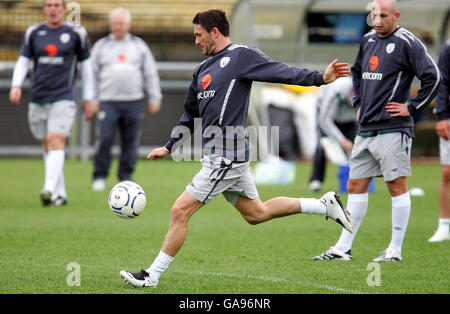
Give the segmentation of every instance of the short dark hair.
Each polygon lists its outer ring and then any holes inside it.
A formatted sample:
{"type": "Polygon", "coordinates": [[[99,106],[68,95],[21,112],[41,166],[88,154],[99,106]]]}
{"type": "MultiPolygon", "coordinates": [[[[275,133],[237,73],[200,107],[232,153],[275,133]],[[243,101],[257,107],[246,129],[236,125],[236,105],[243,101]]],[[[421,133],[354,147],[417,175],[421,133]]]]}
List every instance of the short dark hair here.
{"type": "Polygon", "coordinates": [[[213,9],[202,12],[197,13],[194,18],[192,22],[195,24],[201,25],[204,29],[210,32],[216,27],[224,36],[228,37],[230,33],[230,25],[228,20],[224,11],[219,9],[213,9]]]}
{"type": "MultiPolygon", "coordinates": [[[[65,0],[62,0],[62,3],[61,3],[65,8],[66,5],[65,0]]],[[[47,2],[47,0],[44,0],[43,3],[44,8],[47,2]]]]}

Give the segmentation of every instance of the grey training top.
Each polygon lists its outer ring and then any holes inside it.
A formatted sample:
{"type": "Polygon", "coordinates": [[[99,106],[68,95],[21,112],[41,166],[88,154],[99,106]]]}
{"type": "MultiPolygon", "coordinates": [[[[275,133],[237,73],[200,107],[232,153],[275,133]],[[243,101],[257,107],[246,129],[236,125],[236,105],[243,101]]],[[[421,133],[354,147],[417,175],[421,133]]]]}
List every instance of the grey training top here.
{"type": "Polygon", "coordinates": [[[159,76],[155,60],[150,50],[144,41],[140,38],[132,34],[128,34],[121,40],[115,38],[114,34],[110,34],[98,40],[94,45],[91,52],[92,65],[94,73],[94,101],[132,101],[144,98],[146,92],[151,103],[160,103],[162,98],[159,76]]]}

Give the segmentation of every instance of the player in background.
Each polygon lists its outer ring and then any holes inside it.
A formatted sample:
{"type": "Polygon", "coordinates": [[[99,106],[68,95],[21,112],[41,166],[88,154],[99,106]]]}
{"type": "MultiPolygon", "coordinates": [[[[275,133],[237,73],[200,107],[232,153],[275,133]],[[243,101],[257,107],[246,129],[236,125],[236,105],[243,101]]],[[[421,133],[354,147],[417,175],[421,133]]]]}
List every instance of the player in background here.
{"type": "Polygon", "coordinates": [[[91,57],[94,76],[94,98],[91,108],[86,108],[85,115],[87,121],[91,119],[92,114],[99,112],[97,125],[92,190],[97,191],[103,191],[106,186],[106,178],[108,174],[111,162],[111,150],[117,129],[120,134],[121,148],[120,161],[118,169],[118,181],[132,180],[132,174],[135,168],[140,137],[143,115],[144,91],[148,97],[148,109],[151,114],[159,113],[162,97],[157,67],[153,55],[144,40],[130,33],[131,17],[129,10],[122,8],[116,8],[110,14],[110,25],[111,33],[97,41],[92,48],[91,57]]]}
{"type": "Polygon", "coordinates": [[[449,228],[450,220],[450,121],[450,65],[450,40],[447,41],[441,51],[438,63],[438,66],[442,75],[442,81],[437,95],[435,101],[435,105],[434,112],[437,118],[436,130],[437,134],[440,138],[440,158],[442,166],[442,176],[439,191],[439,221],[438,228],[434,235],[429,240],[429,242],[439,242],[447,240],[450,240],[449,228]]]}
{"type": "Polygon", "coordinates": [[[319,140],[323,137],[328,137],[340,144],[345,153],[349,156],[352,149],[354,138],[357,132],[356,112],[351,103],[353,86],[351,77],[340,78],[334,82],[326,86],[320,88],[317,95],[317,117],[318,140],[316,150],[314,156],[313,168],[309,182],[310,192],[320,192],[325,177],[326,161],[325,152],[319,140]]]}
{"type": "Polygon", "coordinates": [[[348,194],[347,208],[350,212],[355,223],[355,232],[351,234],[344,230],[335,246],[320,255],[313,258],[315,260],[326,260],[331,259],[352,260],[351,250],[354,239],[368,207],[368,187],[372,177],[383,176],[391,196],[392,214],[392,229],[391,240],[387,248],[377,257],[372,260],[376,262],[393,262],[401,260],[402,244],[407,228],[411,207],[411,202],[407,184],[407,177],[411,175],[410,157],[414,125],[412,115],[424,109],[431,101],[437,92],[440,80],[440,73],[435,63],[420,40],[406,29],[398,25],[400,14],[395,0],[375,0],[372,4],[371,17],[374,29],[363,37],[357,57],[352,69],[354,91],[353,104],[356,109],[360,128],[356,137],[350,160],[350,172],[347,186],[348,194]],[[415,98],[409,98],[411,84],[415,75],[420,80],[421,86],[415,98]]]}
{"type": "MultiPolygon", "coordinates": [[[[137,287],[156,287],[160,276],[167,268],[185,241],[189,219],[199,209],[221,193],[241,214],[244,219],[251,224],[258,224],[274,218],[300,213],[307,214],[319,214],[337,221],[352,233],[353,227],[351,219],[341,204],[338,194],[334,192],[328,192],[321,199],[277,197],[264,202],[260,200],[256,188],[249,171],[250,150],[248,136],[245,129],[252,81],[275,82],[294,85],[318,86],[329,83],[349,73],[347,65],[334,60],[326,69],[324,73],[292,67],[274,61],[254,47],[232,44],[229,35],[229,21],[222,10],[211,10],[197,14],[193,19],[195,40],[195,44],[201,48],[203,54],[210,57],[198,66],[194,72],[193,79],[187,92],[184,106],[185,110],[177,126],[188,128],[193,135],[194,118],[202,118],[203,151],[202,168],[193,179],[176,201],[172,208],[169,229],[165,237],[161,250],[150,267],[137,273],[131,273],[125,270],[120,271],[121,277],[130,284],[137,287]],[[228,133],[231,127],[233,132],[228,133]]],[[[149,159],[156,160],[171,154],[185,140],[172,131],[172,137],[165,146],[155,149],[148,155],[149,159]]]]}
{"type": "Polygon", "coordinates": [[[59,206],[67,203],[67,196],[63,171],[65,159],[65,144],[76,114],[75,89],[77,62],[81,62],[81,70],[83,86],[83,106],[89,105],[92,98],[92,73],[87,32],[82,26],[65,22],[66,5],[64,0],[45,0],[43,10],[46,21],[32,25],[27,29],[22,47],[14,69],[9,97],[12,103],[19,104],[22,96],[22,84],[27,74],[31,58],[34,62],[34,68],[31,89],[31,100],[28,106],[28,121],[32,135],[42,142],[44,151],[43,155],[45,167],[45,179],[43,188],[40,193],[41,202],[45,206],[52,204],[59,206]]]}

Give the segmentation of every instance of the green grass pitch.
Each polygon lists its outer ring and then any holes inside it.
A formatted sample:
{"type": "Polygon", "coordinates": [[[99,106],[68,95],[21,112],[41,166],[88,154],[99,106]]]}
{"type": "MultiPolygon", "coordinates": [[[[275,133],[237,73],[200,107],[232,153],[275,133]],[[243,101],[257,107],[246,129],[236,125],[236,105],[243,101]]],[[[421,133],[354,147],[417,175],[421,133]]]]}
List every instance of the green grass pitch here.
{"type": "MultiPolygon", "coordinates": [[[[69,195],[69,204],[63,207],[41,207],[38,195],[42,185],[44,173],[42,159],[0,159],[0,293],[95,293],[208,294],[212,293],[267,294],[350,293],[450,293],[449,268],[450,242],[430,244],[426,241],[437,228],[438,214],[437,194],[441,172],[441,165],[413,164],[413,175],[409,180],[409,187],[421,187],[425,192],[425,197],[412,197],[412,209],[403,249],[403,262],[381,265],[377,271],[369,262],[388,246],[391,233],[391,201],[384,183],[379,178],[376,183],[376,192],[370,195],[369,208],[353,247],[353,262],[313,262],[310,258],[321,253],[336,242],[341,230],[338,224],[319,216],[297,215],[277,219],[255,226],[248,225],[233,207],[221,196],[197,212],[190,221],[186,242],[166,273],[161,278],[157,289],[135,289],[125,284],[119,277],[119,269],[136,271],[149,266],[158,252],[168,227],[171,206],[200,167],[200,162],[184,162],[139,160],[134,178],[147,193],[147,206],[142,215],[134,219],[124,220],[112,214],[107,206],[107,196],[115,181],[117,163],[114,163],[108,182],[108,190],[104,192],[91,192],[92,163],[67,159],[65,166],[66,183],[69,195]],[[72,262],[79,264],[80,285],[69,285],[72,272],[77,269],[70,267],[72,262]],[[380,279],[379,285],[368,285],[374,278],[380,279]]],[[[310,163],[297,163],[296,184],[258,186],[261,199],[266,200],[275,196],[314,197],[308,190],[307,182],[310,172],[310,163]]],[[[338,185],[336,167],[328,166],[325,190],[335,190],[338,185]]],[[[342,197],[345,205],[347,197],[344,193],[342,197]]]]}

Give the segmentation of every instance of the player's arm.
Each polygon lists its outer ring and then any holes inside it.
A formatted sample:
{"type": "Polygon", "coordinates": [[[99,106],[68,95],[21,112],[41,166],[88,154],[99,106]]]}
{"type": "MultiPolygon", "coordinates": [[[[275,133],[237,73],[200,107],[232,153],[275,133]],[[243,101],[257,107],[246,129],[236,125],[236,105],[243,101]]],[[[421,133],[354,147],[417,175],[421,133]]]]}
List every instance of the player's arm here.
{"type": "Polygon", "coordinates": [[[442,78],[438,93],[435,100],[435,104],[434,113],[438,121],[436,125],[436,132],[438,136],[448,140],[450,139],[450,125],[449,121],[450,117],[450,99],[449,101],[450,93],[450,41],[449,39],[442,49],[439,57],[438,66],[441,72],[442,78]]]}
{"type": "Polygon", "coordinates": [[[322,131],[328,136],[334,139],[339,142],[345,151],[350,151],[352,148],[352,142],[345,138],[345,137],[335,123],[334,118],[336,115],[340,100],[340,94],[332,91],[328,91],[324,96],[323,100],[321,104],[319,116],[319,125],[322,131]]]}
{"type": "Polygon", "coordinates": [[[282,63],[273,60],[259,50],[252,48],[241,48],[239,57],[241,58],[239,78],[265,82],[307,86],[320,86],[324,84],[330,83],[339,77],[345,76],[350,72],[346,64],[337,62],[337,59],[330,63],[324,73],[307,69],[302,69],[295,67],[291,67],[282,63]]]}
{"type": "Polygon", "coordinates": [[[154,149],[147,157],[149,159],[156,160],[170,154],[175,149],[180,145],[193,133],[194,129],[194,118],[199,116],[197,100],[197,95],[195,87],[196,83],[196,78],[194,76],[187,93],[184,106],[184,112],[177,125],[172,131],[171,138],[165,146],[154,149]]]}
{"type": "Polygon", "coordinates": [[[20,55],[15,65],[13,73],[11,88],[9,95],[10,101],[15,104],[19,104],[22,96],[22,91],[21,87],[25,79],[28,72],[30,62],[30,58],[20,55]]]}
{"type": "Polygon", "coordinates": [[[426,108],[426,106],[430,103],[437,93],[441,78],[440,72],[436,64],[427,51],[425,46],[417,39],[411,41],[411,46],[407,50],[406,57],[412,69],[416,76],[421,82],[421,86],[415,98],[408,100],[406,104],[392,102],[387,105],[393,107],[391,111],[391,117],[400,116],[406,116],[405,111],[412,115],[426,108]],[[394,113],[396,109],[398,113],[394,113]]]}
{"type": "Polygon", "coordinates": [[[21,87],[26,77],[29,68],[30,60],[34,54],[33,50],[32,39],[34,35],[34,31],[36,28],[37,24],[35,24],[29,27],[28,27],[25,33],[24,39],[19,56],[14,68],[12,80],[11,89],[9,94],[9,98],[11,102],[18,105],[22,96],[22,91],[21,87]]]}
{"type": "Polygon", "coordinates": [[[82,109],[85,116],[86,120],[90,120],[92,116],[95,112],[92,101],[94,97],[94,76],[92,67],[90,49],[89,40],[87,32],[85,28],[79,25],[74,25],[73,30],[76,36],[75,47],[75,53],[78,57],[78,62],[80,62],[81,69],[82,85],[82,97],[83,101],[82,105],[82,109]]]}
{"type": "Polygon", "coordinates": [[[160,84],[160,80],[157,67],[156,62],[152,53],[146,44],[142,42],[142,47],[144,55],[143,68],[142,66],[144,81],[145,79],[146,91],[149,99],[148,102],[148,109],[151,114],[155,114],[159,112],[161,105],[161,101],[163,97],[161,90],[160,84]]]}
{"type": "Polygon", "coordinates": [[[357,120],[359,120],[360,107],[361,103],[360,92],[361,81],[362,69],[362,64],[363,43],[362,41],[355,61],[351,69],[352,78],[353,92],[352,104],[355,109],[356,109],[357,115],[357,120]]]}
{"type": "Polygon", "coordinates": [[[83,111],[85,115],[86,120],[90,120],[92,116],[99,109],[95,110],[94,105],[92,101],[94,97],[94,76],[91,62],[91,58],[88,58],[81,62],[81,71],[82,85],[83,111]]]}

